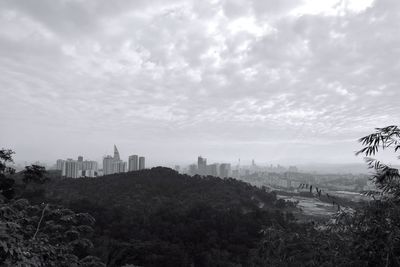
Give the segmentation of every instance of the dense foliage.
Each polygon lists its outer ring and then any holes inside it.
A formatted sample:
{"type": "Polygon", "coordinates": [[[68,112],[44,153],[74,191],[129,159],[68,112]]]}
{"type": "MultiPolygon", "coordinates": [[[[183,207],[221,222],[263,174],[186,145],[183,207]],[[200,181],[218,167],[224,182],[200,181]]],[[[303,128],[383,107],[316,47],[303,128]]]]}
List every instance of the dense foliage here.
{"type": "Polygon", "coordinates": [[[95,220],[89,215],[81,213],[75,213],[68,209],[53,205],[30,205],[28,201],[24,199],[20,199],[6,203],[0,204],[0,262],[7,266],[98,266],[102,266],[101,262],[96,258],[88,256],[88,251],[93,245],[88,238],[93,232],[92,226],[95,220]]]}
{"type": "Polygon", "coordinates": [[[28,200],[20,198],[14,199],[17,189],[26,189],[29,183],[42,183],[47,180],[45,176],[45,168],[35,165],[27,166],[23,174],[24,186],[17,186],[13,176],[15,171],[6,164],[12,162],[12,150],[1,149],[0,154],[0,188],[2,195],[0,199],[0,266],[58,266],[75,266],[98,267],[105,265],[97,258],[89,255],[89,251],[93,246],[92,242],[88,239],[93,233],[94,218],[86,213],[76,213],[59,205],[45,204],[31,205],[28,200]]]}
{"type": "Polygon", "coordinates": [[[15,183],[14,179],[8,177],[16,172],[13,168],[7,166],[8,163],[12,163],[13,162],[12,155],[15,153],[11,150],[9,149],[1,149],[0,152],[0,192],[3,197],[7,199],[11,199],[15,196],[14,183],[15,183]]]}
{"type": "Polygon", "coordinates": [[[278,201],[275,194],[234,179],[223,179],[219,178],[181,175],[171,169],[158,167],[153,169],[96,178],[64,179],[47,185],[48,198],[58,199],[73,209],[79,211],[89,211],[96,219],[95,252],[110,266],[120,266],[124,264],[135,264],[143,266],[221,266],[250,266],[253,255],[262,236],[261,231],[264,227],[276,225],[283,228],[292,222],[293,216],[285,210],[285,202],[278,201]]]}

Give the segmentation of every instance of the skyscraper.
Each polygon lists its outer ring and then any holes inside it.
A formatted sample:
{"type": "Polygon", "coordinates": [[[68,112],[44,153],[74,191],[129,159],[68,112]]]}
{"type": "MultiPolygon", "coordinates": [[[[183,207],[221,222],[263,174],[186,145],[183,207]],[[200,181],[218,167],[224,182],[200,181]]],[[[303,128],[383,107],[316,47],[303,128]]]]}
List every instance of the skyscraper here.
{"type": "Polygon", "coordinates": [[[139,170],[145,169],[145,157],[139,157],[139,170]]]}
{"type": "Polygon", "coordinates": [[[103,173],[104,175],[108,175],[113,174],[113,166],[114,158],[111,156],[109,155],[103,158],[103,173]]]}
{"type": "Polygon", "coordinates": [[[139,169],[138,160],[138,155],[131,155],[130,157],[129,155],[128,166],[129,166],[128,169],[130,171],[135,171],[139,169]]]}
{"type": "Polygon", "coordinates": [[[86,160],[82,162],[82,176],[89,177],[96,177],[97,175],[98,169],[98,165],[96,161],[90,161],[86,160]]]}
{"type": "Polygon", "coordinates": [[[222,178],[229,177],[231,172],[231,164],[226,163],[222,163],[220,166],[220,171],[219,176],[222,178]]]}
{"type": "Polygon", "coordinates": [[[210,176],[218,177],[219,175],[219,171],[220,171],[219,169],[220,167],[218,163],[214,163],[207,166],[207,175],[212,175],[210,176]]]}
{"type": "Polygon", "coordinates": [[[82,174],[83,168],[83,156],[78,156],[78,161],[77,159],[78,164],[78,168],[81,172],[82,174]]]}
{"type": "Polygon", "coordinates": [[[61,171],[61,175],[64,176],[65,176],[66,173],[65,164],[66,161],[61,159],[58,159],[56,163],[56,169],[61,171]]]}
{"type": "Polygon", "coordinates": [[[79,171],[78,162],[74,160],[70,159],[68,159],[65,163],[65,176],[71,178],[78,178],[79,176],[79,171]]]}
{"type": "Polygon", "coordinates": [[[198,173],[197,166],[196,164],[192,164],[190,165],[189,166],[189,174],[193,176],[194,175],[196,175],[198,173]]]}
{"type": "Polygon", "coordinates": [[[113,157],[109,155],[103,158],[103,173],[104,175],[108,175],[116,173],[121,173],[126,171],[126,162],[125,162],[120,159],[120,155],[118,150],[116,146],[114,144],[114,157],[113,157]]]}
{"type": "Polygon", "coordinates": [[[126,162],[124,162],[121,160],[114,160],[112,163],[112,171],[113,175],[115,173],[122,173],[126,171],[126,162]]]}
{"type": "Polygon", "coordinates": [[[120,160],[120,155],[118,150],[115,144],[114,147],[114,160],[120,160]]]}
{"type": "Polygon", "coordinates": [[[198,174],[201,175],[206,175],[207,173],[207,159],[200,156],[198,158],[198,174]]]}
{"type": "Polygon", "coordinates": [[[96,161],[92,161],[86,160],[82,162],[82,169],[85,170],[92,170],[97,171],[98,169],[98,163],[96,161]]]}
{"type": "Polygon", "coordinates": [[[65,160],[59,159],[56,161],[56,169],[58,170],[62,170],[63,168],[64,163],[65,165],[65,160]]]}

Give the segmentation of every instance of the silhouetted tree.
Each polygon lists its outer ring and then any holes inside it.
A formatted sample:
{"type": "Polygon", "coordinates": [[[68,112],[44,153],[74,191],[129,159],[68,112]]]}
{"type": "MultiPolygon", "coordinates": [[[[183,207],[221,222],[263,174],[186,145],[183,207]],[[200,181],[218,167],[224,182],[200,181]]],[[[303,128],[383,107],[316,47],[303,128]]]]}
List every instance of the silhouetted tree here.
{"type": "Polygon", "coordinates": [[[4,149],[3,147],[0,151],[0,191],[3,196],[7,199],[11,199],[14,197],[15,193],[14,187],[15,181],[9,176],[15,173],[15,169],[6,165],[13,162],[12,156],[15,152],[9,149],[4,149]]]}
{"type": "Polygon", "coordinates": [[[389,166],[376,159],[372,158],[381,148],[383,150],[391,148],[396,152],[400,150],[400,127],[391,125],[383,128],[376,128],[376,132],[359,139],[364,147],[356,153],[357,155],[362,154],[366,155],[365,159],[369,167],[370,168],[375,170],[372,180],[380,191],[380,192],[372,191],[368,193],[369,195],[378,194],[377,193],[386,198],[397,202],[400,201],[400,175],[398,169],[389,166]]]}
{"type": "Polygon", "coordinates": [[[46,170],[45,167],[37,165],[29,165],[31,166],[26,166],[24,171],[23,172],[23,180],[25,184],[31,183],[32,182],[38,184],[42,184],[49,180],[48,179],[45,175],[46,174],[46,170]]]}

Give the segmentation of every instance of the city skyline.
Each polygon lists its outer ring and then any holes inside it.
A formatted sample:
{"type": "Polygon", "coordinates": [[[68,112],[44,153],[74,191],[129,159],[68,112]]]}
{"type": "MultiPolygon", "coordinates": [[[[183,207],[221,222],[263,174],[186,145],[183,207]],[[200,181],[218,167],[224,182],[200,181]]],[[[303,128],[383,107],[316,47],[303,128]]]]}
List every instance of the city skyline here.
{"type": "MultiPolygon", "coordinates": [[[[239,158],[236,162],[218,161],[209,160],[207,164],[207,158],[198,155],[196,163],[193,159],[188,163],[175,165],[164,164],[151,166],[144,166],[145,157],[137,155],[130,155],[127,161],[119,160],[124,164],[121,170],[115,171],[113,166],[114,157],[109,155],[103,156],[103,163],[98,169],[98,162],[85,159],[83,162],[83,156],[78,156],[78,160],[73,160],[70,158],[66,160],[58,159],[55,164],[46,165],[46,168],[62,170],[62,176],[65,176],[65,172],[61,166],[66,161],[74,161],[78,163],[81,161],[85,166],[85,162],[92,162],[96,165],[95,170],[101,171],[95,176],[107,175],[122,172],[137,171],[145,168],[162,167],[167,167],[176,170],[177,172],[192,175],[199,175],[204,176],[209,175],[219,177],[226,177],[230,176],[238,179],[243,174],[258,172],[268,172],[277,173],[290,172],[311,173],[352,174],[365,174],[370,172],[365,164],[309,164],[291,165],[273,164],[270,162],[259,162],[254,159],[244,161],[239,158]],[[109,173],[104,171],[104,160],[110,159],[109,173]],[[144,165],[139,165],[142,159],[144,165]]],[[[114,156],[118,151],[114,144],[114,156]]],[[[33,164],[44,165],[40,161],[33,164]]]]}
{"type": "Polygon", "coordinates": [[[50,169],[55,169],[61,171],[61,175],[68,178],[91,177],[95,177],[114,174],[123,173],[127,172],[132,171],[142,170],[146,168],[144,156],[133,155],[129,156],[128,161],[124,161],[121,157],[118,148],[114,143],[114,149],[113,156],[109,155],[105,155],[102,160],[101,168],[98,167],[98,163],[99,162],[85,159],[82,155],[78,155],[77,160],[71,158],[65,159],[57,159],[55,165],[51,165],[50,169]]]}
{"type": "MultiPolygon", "coordinates": [[[[257,159],[238,159],[230,161],[223,159],[204,158],[212,163],[208,165],[223,162],[231,164],[232,168],[236,168],[239,165],[243,167],[251,167],[254,160],[257,166],[265,168],[266,167],[280,167],[289,168],[292,166],[296,166],[300,167],[301,171],[322,173],[326,172],[331,173],[369,173],[366,163],[365,162],[357,163],[329,163],[307,162],[298,164],[294,162],[287,163],[267,161],[260,161],[257,159]]],[[[148,164],[148,161],[146,157],[146,168],[151,168],[160,166],[174,169],[178,166],[180,171],[185,171],[190,174],[190,166],[194,165],[198,168],[198,158],[203,156],[198,156],[188,159],[183,162],[168,162],[170,163],[163,162],[159,164],[148,164]]],[[[31,162],[27,161],[15,161],[14,166],[22,170],[26,165],[35,164],[43,166],[49,169],[57,168],[57,161],[61,159],[59,159],[46,162],[36,160],[31,162]],[[56,164],[54,164],[55,160],[56,164]]],[[[105,155],[97,160],[93,159],[90,160],[99,163],[99,167],[103,168],[102,164],[105,157],[109,156],[111,155],[105,155]]],[[[129,155],[126,164],[126,168],[129,172],[129,163],[130,157],[137,156],[138,167],[139,165],[139,155],[129,155]]],[[[70,159],[75,157],[68,157],[65,159],[70,159]]]]}

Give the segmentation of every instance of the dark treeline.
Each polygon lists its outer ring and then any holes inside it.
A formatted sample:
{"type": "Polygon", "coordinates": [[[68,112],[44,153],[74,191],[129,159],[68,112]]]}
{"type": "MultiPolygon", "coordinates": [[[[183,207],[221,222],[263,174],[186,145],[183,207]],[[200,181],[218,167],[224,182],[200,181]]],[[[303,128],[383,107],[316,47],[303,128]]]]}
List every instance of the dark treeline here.
{"type": "Polygon", "coordinates": [[[286,228],[294,219],[290,212],[286,211],[284,202],[277,200],[275,194],[234,179],[223,179],[219,178],[181,175],[171,169],[158,167],[148,170],[106,176],[94,179],[90,178],[53,180],[44,187],[45,198],[38,193],[35,200],[34,194],[24,195],[37,203],[44,201],[62,204],[77,212],[89,212],[96,220],[95,229],[93,254],[100,257],[108,266],[121,266],[128,263],[143,266],[222,266],[250,266],[262,236],[261,230],[268,227],[286,228]]]}

